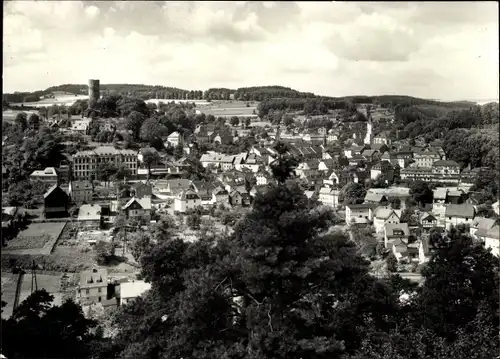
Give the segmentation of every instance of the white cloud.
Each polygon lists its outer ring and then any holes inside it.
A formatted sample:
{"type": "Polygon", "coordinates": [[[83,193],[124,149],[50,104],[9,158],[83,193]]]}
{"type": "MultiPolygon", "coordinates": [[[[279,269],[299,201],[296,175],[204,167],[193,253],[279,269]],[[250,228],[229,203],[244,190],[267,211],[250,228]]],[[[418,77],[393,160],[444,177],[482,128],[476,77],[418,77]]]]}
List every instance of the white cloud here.
{"type": "Polygon", "coordinates": [[[5,5],[4,24],[4,89],[8,91],[40,89],[63,83],[85,83],[88,78],[100,78],[102,83],[144,83],[195,89],[277,84],[326,95],[398,93],[432,98],[460,99],[498,96],[498,14],[490,5],[482,3],[464,3],[453,9],[430,3],[332,2],[269,3],[251,2],[81,2],[77,1],[55,2],[14,1],[5,5]]]}

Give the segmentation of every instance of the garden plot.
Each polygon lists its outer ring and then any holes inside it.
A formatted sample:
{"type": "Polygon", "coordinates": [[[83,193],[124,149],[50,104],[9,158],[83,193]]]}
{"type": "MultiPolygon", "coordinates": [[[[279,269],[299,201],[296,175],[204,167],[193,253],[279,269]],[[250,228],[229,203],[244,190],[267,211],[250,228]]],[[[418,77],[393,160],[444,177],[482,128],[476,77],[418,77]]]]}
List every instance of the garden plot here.
{"type": "Polygon", "coordinates": [[[28,226],[28,228],[20,232],[17,237],[10,241],[9,241],[7,246],[3,252],[5,253],[34,255],[43,254],[50,254],[66,223],[64,222],[55,222],[50,223],[33,223],[28,226]]]}
{"type": "MultiPolygon", "coordinates": [[[[61,274],[57,275],[38,274],[37,272],[36,277],[37,289],[39,290],[44,289],[50,294],[54,296],[53,305],[61,305],[61,274]]],[[[21,303],[31,294],[32,286],[32,276],[30,272],[28,272],[24,275],[23,279],[19,301],[21,303]]],[[[33,284],[33,290],[35,290],[35,284],[33,284]]]]}
{"type": "Polygon", "coordinates": [[[9,318],[12,314],[18,277],[18,275],[6,272],[2,272],[1,281],[2,300],[8,304],[2,309],[2,315],[1,315],[3,319],[9,318]]]}

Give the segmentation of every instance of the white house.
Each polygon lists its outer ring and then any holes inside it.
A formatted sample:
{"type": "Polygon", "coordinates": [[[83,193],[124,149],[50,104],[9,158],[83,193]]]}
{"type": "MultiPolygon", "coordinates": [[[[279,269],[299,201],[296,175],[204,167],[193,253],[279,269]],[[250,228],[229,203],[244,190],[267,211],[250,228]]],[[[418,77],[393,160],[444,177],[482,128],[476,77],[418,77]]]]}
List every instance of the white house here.
{"type": "Polygon", "coordinates": [[[387,223],[384,227],[384,244],[386,248],[390,248],[394,244],[401,244],[400,243],[408,244],[408,239],[410,234],[409,230],[408,223],[398,223],[400,224],[387,223]]]}
{"type": "Polygon", "coordinates": [[[384,232],[385,225],[389,223],[394,224],[399,224],[400,222],[401,210],[395,210],[388,207],[382,206],[376,208],[374,212],[373,222],[375,229],[376,233],[380,234],[384,232]]]}
{"type": "Polygon", "coordinates": [[[367,223],[372,220],[373,216],[373,212],[374,204],[367,204],[359,204],[347,205],[345,210],[346,224],[349,225],[357,223],[367,223]]]}
{"type": "Polygon", "coordinates": [[[481,240],[484,244],[486,248],[490,248],[493,255],[499,258],[500,254],[500,227],[497,225],[492,228],[488,230],[480,229],[476,233],[477,238],[481,240]]]}
{"type": "Polygon", "coordinates": [[[182,135],[178,132],[176,131],[172,133],[167,137],[167,140],[164,145],[166,146],[164,147],[175,147],[184,143],[182,135]]]}
{"type": "Polygon", "coordinates": [[[189,189],[181,192],[179,196],[174,200],[174,211],[181,212],[179,213],[184,213],[190,210],[202,205],[201,197],[194,191],[189,189]]]}
{"type": "Polygon", "coordinates": [[[256,185],[266,185],[270,184],[272,180],[272,176],[270,174],[261,172],[259,173],[257,173],[255,177],[256,179],[256,185]]]}
{"type": "Polygon", "coordinates": [[[424,238],[421,238],[418,244],[418,249],[419,261],[421,264],[425,263],[429,261],[431,256],[429,245],[429,241],[427,237],[422,237],[424,238]]]}
{"type": "Polygon", "coordinates": [[[136,280],[138,281],[126,282],[120,284],[120,306],[126,304],[130,301],[140,296],[147,291],[151,289],[151,284],[141,280],[136,280]]]}
{"type": "Polygon", "coordinates": [[[335,208],[338,206],[339,202],[338,197],[339,199],[339,191],[336,189],[327,187],[323,187],[320,189],[319,196],[319,200],[323,205],[327,205],[332,207],[335,208]]]}
{"type": "Polygon", "coordinates": [[[469,204],[447,204],[445,212],[445,228],[449,229],[453,226],[456,226],[460,224],[469,224],[469,225],[473,224],[473,220],[475,215],[475,210],[473,206],[469,204]]]}
{"type": "Polygon", "coordinates": [[[370,177],[372,180],[376,180],[378,177],[382,175],[382,168],[381,164],[375,164],[370,170],[370,177]]]}
{"type": "Polygon", "coordinates": [[[126,214],[126,219],[136,220],[143,223],[149,223],[151,219],[151,208],[152,210],[151,201],[151,197],[138,198],[132,197],[122,208],[126,214]]]}

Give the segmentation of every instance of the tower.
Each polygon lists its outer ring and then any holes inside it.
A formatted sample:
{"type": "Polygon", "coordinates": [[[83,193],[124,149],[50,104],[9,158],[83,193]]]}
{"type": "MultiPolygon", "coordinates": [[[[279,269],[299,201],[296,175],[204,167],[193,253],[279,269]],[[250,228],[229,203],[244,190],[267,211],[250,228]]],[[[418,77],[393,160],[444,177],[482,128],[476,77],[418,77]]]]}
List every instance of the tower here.
{"type": "Polygon", "coordinates": [[[372,134],[373,128],[372,118],[371,116],[370,107],[367,106],[365,112],[365,114],[367,118],[367,128],[366,135],[364,140],[364,144],[368,144],[369,146],[372,142],[373,138],[373,132],[372,134]]]}
{"type": "Polygon", "coordinates": [[[88,83],[88,84],[89,104],[97,102],[100,96],[100,83],[98,79],[90,79],[88,83]]]}

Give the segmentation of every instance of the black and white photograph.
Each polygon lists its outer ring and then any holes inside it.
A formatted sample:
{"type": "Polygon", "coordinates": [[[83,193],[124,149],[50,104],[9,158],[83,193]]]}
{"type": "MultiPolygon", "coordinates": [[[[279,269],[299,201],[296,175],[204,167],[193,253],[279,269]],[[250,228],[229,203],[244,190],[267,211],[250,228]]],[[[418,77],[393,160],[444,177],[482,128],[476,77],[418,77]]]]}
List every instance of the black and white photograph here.
{"type": "Polygon", "coordinates": [[[95,1],[7,0],[3,2],[3,26],[1,326],[0,359],[500,359],[500,314],[499,3],[495,1],[95,1]]]}

